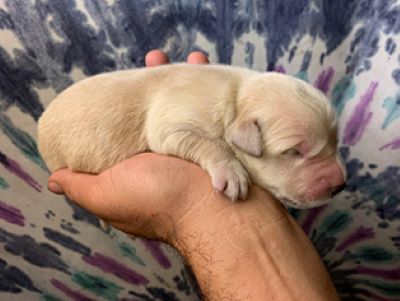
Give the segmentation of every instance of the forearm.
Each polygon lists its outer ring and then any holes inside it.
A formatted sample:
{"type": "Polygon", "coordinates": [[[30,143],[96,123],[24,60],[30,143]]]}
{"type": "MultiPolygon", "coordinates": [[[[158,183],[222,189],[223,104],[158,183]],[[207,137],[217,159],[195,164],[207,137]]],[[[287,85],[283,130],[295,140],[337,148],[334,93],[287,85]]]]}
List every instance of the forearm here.
{"type": "Polygon", "coordinates": [[[143,154],[134,157],[97,176],[61,170],[52,175],[50,180],[60,186],[60,190],[83,207],[104,219],[117,228],[131,234],[164,240],[175,246],[184,256],[192,267],[196,277],[207,300],[248,300],[252,301],[263,300],[338,300],[335,290],[321,261],[308,239],[286,211],[278,202],[257,186],[253,186],[246,201],[233,203],[222,196],[213,193],[208,174],[196,165],[180,159],[152,154],[143,154]]]}
{"type": "Polygon", "coordinates": [[[187,259],[193,270],[201,288],[207,300],[321,300],[325,301],[339,299],[327,272],[310,241],[287,212],[279,203],[271,198],[267,193],[256,187],[252,189],[248,200],[234,204],[228,202],[220,196],[216,195],[214,199],[204,200],[208,203],[197,209],[190,219],[190,225],[184,225],[185,232],[180,232],[179,240],[175,244],[187,259]]]}

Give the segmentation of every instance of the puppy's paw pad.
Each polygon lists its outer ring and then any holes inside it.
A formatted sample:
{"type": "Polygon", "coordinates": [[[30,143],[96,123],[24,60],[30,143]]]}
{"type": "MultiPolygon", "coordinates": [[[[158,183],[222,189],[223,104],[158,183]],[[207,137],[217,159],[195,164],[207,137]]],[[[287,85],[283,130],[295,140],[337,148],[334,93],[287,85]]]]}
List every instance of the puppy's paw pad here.
{"type": "Polygon", "coordinates": [[[214,189],[218,192],[222,192],[227,197],[233,201],[240,199],[244,200],[247,196],[249,183],[249,179],[247,171],[243,167],[238,161],[234,160],[234,161],[219,163],[212,167],[208,169],[212,182],[214,189]]]}

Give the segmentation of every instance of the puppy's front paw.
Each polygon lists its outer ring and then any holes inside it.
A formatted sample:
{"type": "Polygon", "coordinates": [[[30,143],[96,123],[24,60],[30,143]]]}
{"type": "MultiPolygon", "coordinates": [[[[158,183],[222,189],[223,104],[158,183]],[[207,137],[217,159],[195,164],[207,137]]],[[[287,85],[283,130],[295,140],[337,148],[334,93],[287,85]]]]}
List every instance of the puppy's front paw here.
{"type": "Polygon", "coordinates": [[[213,188],[218,192],[223,192],[225,196],[234,201],[239,200],[237,199],[245,200],[247,196],[249,183],[250,182],[249,177],[247,172],[239,161],[235,160],[225,162],[221,162],[207,169],[211,177],[213,188]]]}

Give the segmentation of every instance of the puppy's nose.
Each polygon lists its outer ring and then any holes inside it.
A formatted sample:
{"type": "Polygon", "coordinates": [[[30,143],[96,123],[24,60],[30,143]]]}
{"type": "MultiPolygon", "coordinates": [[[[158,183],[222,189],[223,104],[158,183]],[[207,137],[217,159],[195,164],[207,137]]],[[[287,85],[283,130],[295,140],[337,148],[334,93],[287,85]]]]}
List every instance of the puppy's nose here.
{"type": "Polygon", "coordinates": [[[346,185],[345,182],[344,184],[334,187],[331,192],[331,197],[333,197],[338,194],[345,189],[346,185]]]}

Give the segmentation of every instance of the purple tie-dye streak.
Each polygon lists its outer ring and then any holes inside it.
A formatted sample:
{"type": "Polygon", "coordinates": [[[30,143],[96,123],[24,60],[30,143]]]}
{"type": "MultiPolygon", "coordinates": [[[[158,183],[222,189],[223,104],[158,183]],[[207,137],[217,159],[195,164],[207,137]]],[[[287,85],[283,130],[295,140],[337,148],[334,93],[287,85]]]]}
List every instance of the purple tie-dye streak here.
{"type": "Polygon", "coordinates": [[[343,143],[351,146],[357,144],[361,139],[364,132],[368,125],[371,120],[373,113],[369,109],[370,103],[372,102],[376,89],[378,85],[378,82],[372,81],[370,85],[365,94],[361,98],[352,115],[347,123],[345,128],[344,133],[343,143]]]}
{"type": "Polygon", "coordinates": [[[94,253],[94,255],[84,256],[82,257],[85,262],[100,269],[105,272],[111,273],[130,284],[139,285],[144,285],[150,282],[146,277],[127,267],[126,265],[119,262],[114,259],[98,253],[94,253]]]}
{"type": "Polygon", "coordinates": [[[171,263],[165,254],[161,247],[161,243],[157,241],[151,241],[143,239],[141,239],[142,242],[150,253],[163,268],[168,269],[173,265],[171,263]]]}
{"type": "Polygon", "coordinates": [[[314,84],[314,86],[320,90],[325,94],[327,94],[330,88],[331,83],[335,73],[334,69],[331,67],[330,67],[327,69],[322,71],[318,76],[314,84]]]}
{"type": "Polygon", "coordinates": [[[344,239],[344,241],[338,245],[335,249],[335,250],[339,252],[343,251],[347,249],[352,245],[363,240],[373,238],[375,237],[375,234],[373,228],[366,228],[362,226],[358,228],[344,239]]]}
{"type": "Polygon", "coordinates": [[[276,72],[285,74],[286,72],[286,70],[284,66],[282,65],[277,65],[274,69],[275,73],[276,72]]]}
{"type": "Polygon", "coordinates": [[[365,275],[370,275],[376,277],[393,281],[398,280],[400,280],[400,268],[394,269],[382,269],[370,268],[362,266],[358,266],[360,267],[357,267],[357,271],[365,275]]]}
{"type": "Polygon", "coordinates": [[[0,151],[0,162],[4,167],[6,169],[21,179],[30,186],[37,191],[40,192],[42,191],[42,185],[35,181],[32,176],[27,173],[19,164],[19,163],[9,158],[4,154],[0,151]]]}
{"type": "Polygon", "coordinates": [[[310,234],[312,227],[314,224],[316,220],[327,207],[328,206],[322,206],[316,208],[310,209],[307,215],[307,216],[302,224],[302,228],[306,234],[310,234]]]}
{"type": "Polygon", "coordinates": [[[55,287],[62,292],[71,299],[75,301],[96,301],[84,295],[78,291],[76,291],[70,288],[66,285],[64,284],[60,281],[56,279],[51,279],[50,283],[55,287]]]}
{"type": "Polygon", "coordinates": [[[382,146],[379,150],[389,149],[393,150],[395,149],[399,149],[400,147],[400,138],[396,138],[396,139],[389,143],[382,146]]]}
{"type": "Polygon", "coordinates": [[[25,226],[24,222],[25,218],[22,214],[20,210],[21,209],[16,208],[5,203],[1,201],[0,202],[0,219],[2,219],[10,223],[21,226],[25,226]]]}

